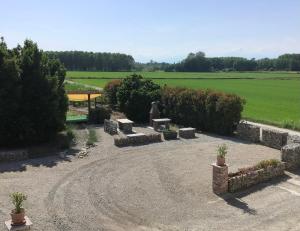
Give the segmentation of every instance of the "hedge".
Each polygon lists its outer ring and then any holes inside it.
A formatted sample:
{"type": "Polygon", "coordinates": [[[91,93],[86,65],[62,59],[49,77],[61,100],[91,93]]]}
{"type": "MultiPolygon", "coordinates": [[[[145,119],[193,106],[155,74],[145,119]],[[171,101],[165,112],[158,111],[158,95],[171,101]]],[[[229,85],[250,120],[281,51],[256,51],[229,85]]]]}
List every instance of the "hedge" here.
{"type": "Polygon", "coordinates": [[[195,90],[184,88],[177,88],[163,87],[161,98],[164,116],[171,118],[173,122],[179,124],[196,128],[199,130],[204,131],[211,132],[223,135],[228,135],[232,134],[241,118],[241,114],[245,100],[234,94],[228,94],[207,90],[195,90]]]}

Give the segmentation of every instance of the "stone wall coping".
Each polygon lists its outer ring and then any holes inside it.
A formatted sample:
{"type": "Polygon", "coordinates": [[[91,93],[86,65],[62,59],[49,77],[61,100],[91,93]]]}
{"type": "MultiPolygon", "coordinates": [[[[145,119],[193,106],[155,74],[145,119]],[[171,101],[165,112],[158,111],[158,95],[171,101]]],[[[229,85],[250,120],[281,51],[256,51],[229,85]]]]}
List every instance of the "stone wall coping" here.
{"type": "Polygon", "coordinates": [[[217,165],[217,163],[212,163],[211,166],[216,167],[221,169],[225,167],[229,167],[230,166],[226,164],[222,166],[217,165]]]}
{"type": "Polygon", "coordinates": [[[180,128],[179,131],[194,131],[197,129],[190,127],[186,128],[180,128]]]}
{"type": "Polygon", "coordinates": [[[288,135],[288,132],[278,130],[274,129],[266,128],[262,128],[262,131],[271,132],[284,135],[288,135]]]}

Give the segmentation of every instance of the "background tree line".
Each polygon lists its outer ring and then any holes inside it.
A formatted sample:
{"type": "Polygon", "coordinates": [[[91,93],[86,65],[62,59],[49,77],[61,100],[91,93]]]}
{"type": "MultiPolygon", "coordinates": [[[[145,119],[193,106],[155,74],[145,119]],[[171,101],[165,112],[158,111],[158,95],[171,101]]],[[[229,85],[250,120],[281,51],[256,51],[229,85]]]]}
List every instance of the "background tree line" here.
{"type": "Polygon", "coordinates": [[[142,63],[136,62],[132,56],[118,53],[100,53],[77,51],[49,51],[45,53],[51,58],[56,58],[60,60],[68,70],[89,71],[156,71],[179,72],[200,72],[223,71],[300,71],[300,54],[285,54],[273,59],[266,58],[260,59],[248,59],[240,57],[206,57],[204,52],[191,53],[184,59],[180,62],[172,64],[164,62],[157,62],[151,61],[147,63],[142,63]]]}
{"type": "Polygon", "coordinates": [[[164,71],[192,72],[199,72],[222,71],[276,71],[300,71],[300,54],[286,54],[282,55],[277,58],[273,59],[266,58],[260,59],[248,59],[240,57],[219,57],[207,58],[203,52],[199,52],[197,53],[190,53],[185,59],[178,63],[167,66],[164,71]]]}
{"type": "Polygon", "coordinates": [[[56,58],[60,60],[68,70],[81,71],[131,71],[134,66],[134,60],[132,56],[124,54],[116,53],[105,53],[77,51],[47,51],[46,54],[51,58],[56,58]]]}

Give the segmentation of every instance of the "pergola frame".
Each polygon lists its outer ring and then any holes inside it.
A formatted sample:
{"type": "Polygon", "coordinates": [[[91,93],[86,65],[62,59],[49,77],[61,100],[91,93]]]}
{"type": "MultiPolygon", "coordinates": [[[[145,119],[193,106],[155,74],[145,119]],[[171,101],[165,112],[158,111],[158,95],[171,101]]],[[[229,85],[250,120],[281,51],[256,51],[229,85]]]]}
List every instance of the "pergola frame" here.
{"type": "MultiPolygon", "coordinates": [[[[68,95],[76,94],[76,95],[80,94],[84,95],[88,95],[88,113],[90,114],[91,107],[90,96],[92,94],[101,94],[102,92],[98,90],[71,90],[66,92],[67,94],[68,95]]],[[[95,104],[96,102],[96,97],[95,99],[95,104]]]]}

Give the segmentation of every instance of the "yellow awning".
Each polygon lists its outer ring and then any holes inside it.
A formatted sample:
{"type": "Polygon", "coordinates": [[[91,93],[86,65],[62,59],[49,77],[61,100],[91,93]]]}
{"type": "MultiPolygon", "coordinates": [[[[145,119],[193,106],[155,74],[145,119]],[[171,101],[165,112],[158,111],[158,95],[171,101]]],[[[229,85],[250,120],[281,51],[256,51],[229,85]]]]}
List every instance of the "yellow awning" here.
{"type": "MultiPolygon", "coordinates": [[[[88,99],[88,94],[67,94],[69,99],[69,101],[87,101],[88,99]]],[[[96,98],[97,97],[101,96],[101,94],[90,94],[90,98],[91,100],[96,98]]]]}

